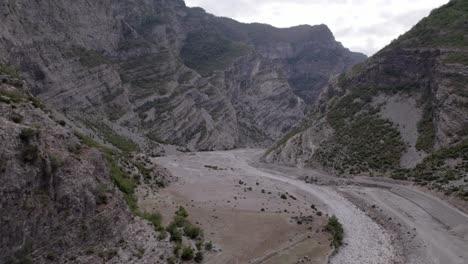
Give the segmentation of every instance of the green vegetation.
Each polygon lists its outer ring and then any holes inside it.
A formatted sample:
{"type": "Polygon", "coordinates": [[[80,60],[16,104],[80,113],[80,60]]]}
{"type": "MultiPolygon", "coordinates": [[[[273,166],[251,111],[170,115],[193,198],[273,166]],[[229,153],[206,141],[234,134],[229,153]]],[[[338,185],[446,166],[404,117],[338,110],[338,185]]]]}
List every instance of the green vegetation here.
{"type": "Polygon", "coordinates": [[[26,162],[32,163],[36,161],[38,159],[39,155],[39,150],[37,146],[33,145],[26,145],[28,146],[24,146],[21,151],[22,153],[23,160],[26,162]]]}
{"type": "Polygon", "coordinates": [[[184,227],[184,234],[191,239],[196,239],[200,236],[203,236],[203,234],[202,230],[198,227],[191,225],[193,224],[187,223],[184,227]]]}
{"type": "Polygon", "coordinates": [[[390,46],[409,47],[466,47],[468,43],[468,39],[465,37],[466,33],[466,22],[468,19],[468,2],[465,0],[452,0],[447,4],[437,9],[433,10],[429,16],[423,19],[412,29],[410,31],[393,42],[390,46]]]}
{"type": "Polygon", "coordinates": [[[203,261],[204,257],[203,252],[200,252],[200,251],[196,253],[194,259],[195,262],[200,263],[203,261]]]}
{"type": "Polygon", "coordinates": [[[19,79],[20,78],[17,68],[13,66],[4,64],[0,64],[0,75],[7,75],[12,77],[15,78],[19,79]]]}
{"type": "Polygon", "coordinates": [[[192,260],[194,258],[194,254],[193,249],[189,246],[185,247],[184,247],[182,251],[181,258],[182,260],[187,261],[192,260]]]}
{"type": "Polygon", "coordinates": [[[468,65],[468,55],[467,53],[457,52],[452,52],[446,55],[445,56],[442,61],[445,63],[452,64],[456,64],[454,63],[468,65]]]}
{"type": "Polygon", "coordinates": [[[417,150],[421,151],[422,150],[428,153],[432,151],[434,146],[435,132],[433,122],[433,110],[432,106],[429,102],[424,109],[423,115],[421,119],[418,124],[418,130],[419,136],[416,145],[417,150]]]}
{"type": "Polygon", "coordinates": [[[19,136],[22,141],[27,143],[31,141],[32,139],[36,138],[39,134],[39,130],[38,130],[31,128],[25,128],[23,129],[22,129],[19,135],[19,136]]]}
{"type": "Polygon", "coordinates": [[[135,196],[135,189],[137,184],[133,178],[128,176],[122,169],[118,162],[120,157],[118,153],[111,149],[102,146],[91,138],[75,131],[75,134],[83,143],[89,147],[100,149],[104,156],[108,162],[109,172],[114,183],[124,195],[125,200],[131,211],[136,214],[138,209],[137,200],[135,196]]]}
{"type": "Polygon", "coordinates": [[[9,103],[18,103],[24,100],[26,98],[20,92],[16,91],[10,91],[0,90],[0,102],[9,103]]]}
{"type": "Polygon", "coordinates": [[[64,55],[66,55],[66,57],[71,58],[78,57],[81,64],[86,67],[91,68],[92,68],[105,64],[109,64],[109,61],[100,53],[94,50],[89,50],[85,48],[81,47],[76,47],[64,55]]]}
{"type": "Polygon", "coordinates": [[[48,111],[46,106],[45,105],[39,98],[31,96],[30,98],[29,96],[29,101],[31,102],[34,107],[42,110],[45,112],[47,112],[48,111]]]}
{"type": "Polygon", "coordinates": [[[129,139],[116,133],[112,128],[105,124],[88,120],[82,119],[80,120],[89,128],[97,132],[103,137],[104,141],[108,142],[117,148],[124,152],[133,152],[139,150],[138,145],[129,139]]]}
{"type": "MultiPolygon", "coordinates": [[[[144,219],[148,221],[154,226],[155,230],[161,232],[160,235],[161,237],[161,234],[167,234],[164,230],[164,229],[162,225],[162,216],[158,213],[151,213],[146,212],[142,213],[137,214],[144,219]]],[[[163,237],[162,239],[164,239],[163,237]]]]}
{"type": "Polygon", "coordinates": [[[344,236],[344,230],[342,225],[338,220],[336,216],[331,216],[333,217],[330,217],[326,226],[325,227],[328,232],[332,234],[332,245],[337,249],[342,245],[344,236]]]}
{"type": "Polygon", "coordinates": [[[234,62],[236,58],[240,57],[248,53],[249,47],[244,44],[229,40],[215,32],[196,32],[188,35],[184,46],[181,51],[181,55],[184,61],[187,66],[197,70],[200,73],[205,75],[217,70],[222,70],[230,64],[234,62]]]}
{"type": "Polygon", "coordinates": [[[334,143],[324,144],[317,150],[317,156],[322,165],[328,167],[332,167],[341,172],[347,171],[352,174],[356,174],[365,171],[373,170],[378,171],[385,172],[399,166],[400,158],[405,149],[400,133],[390,120],[383,119],[378,115],[379,109],[371,106],[372,99],[378,92],[377,88],[356,87],[347,95],[343,97],[332,106],[327,116],[328,121],[335,131],[334,138],[334,143]]]}

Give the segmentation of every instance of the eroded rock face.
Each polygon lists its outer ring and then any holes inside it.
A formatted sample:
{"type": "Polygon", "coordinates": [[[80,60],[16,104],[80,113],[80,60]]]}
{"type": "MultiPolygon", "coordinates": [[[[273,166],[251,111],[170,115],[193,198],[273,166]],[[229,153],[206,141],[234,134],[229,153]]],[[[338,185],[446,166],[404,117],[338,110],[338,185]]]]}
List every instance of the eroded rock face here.
{"type": "Polygon", "coordinates": [[[29,95],[20,88],[10,85],[8,80],[4,79],[4,83],[0,85],[0,137],[2,145],[0,153],[0,263],[64,263],[68,261],[76,263],[152,263],[161,255],[168,256],[171,252],[170,242],[159,241],[153,227],[131,214],[124,201],[121,193],[112,182],[106,160],[100,151],[83,145],[71,131],[61,125],[35,101],[31,101],[29,95]],[[138,260],[135,256],[139,251],[141,256],[138,260]]]}
{"type": "MultiPolygon", "coordinates": [[[[363,63],[357,65],[331,82],[321,95],[316,109],[285,137],[276,143],[265,155],[264,161],[321,168],[340,174],[366,174],[374,172],[403,179],[412,178],[420,182],[438,180],[449,187],[450,182],[458,186],[456,191],[463,189],[459,183],[468,175],[466,148],[468,133],[468,72],[467,63],[468,45],[462,32],[464,21],[464,15],[468,7],[464,1],[453,0],[448,4],[432,12],[429,17],[424,19],[410,31],[363,63]],[[445,17],[450,17],[451,23],[442,22],[445,17]]],[[[464,193],[460,191],[462,198],[464,193]]]]}
{"type": "MultiPolygon", "coordinates": [[[[229,19],[215,17],[198,8],[187,8],[183,1],[146,0],[132,1],[128,0],[91,2],[80,0],[71,4],[51,1],[14,1],[1,4],[4,21],[0,27],[0,58],[19,67],[34,93],[75,121],[87,124],[83,120],[91,116],[113,125],[117,131],[122,128],[133,132],[124,135],[131,138],[147,137],[153,141],[186,146],[192,149],[227,149],[240,146],[264,145],[276,139],[303,117],[305,106],[314,103],[329,77],[364,59],[364,55],[353,53],[338,44],[326,26],[302,26],[289,29],[277,29],[267,25],[239,23],[229,19]]],[[[142,142],[140,146],[143,150],[149,146],[142,142]]]]}

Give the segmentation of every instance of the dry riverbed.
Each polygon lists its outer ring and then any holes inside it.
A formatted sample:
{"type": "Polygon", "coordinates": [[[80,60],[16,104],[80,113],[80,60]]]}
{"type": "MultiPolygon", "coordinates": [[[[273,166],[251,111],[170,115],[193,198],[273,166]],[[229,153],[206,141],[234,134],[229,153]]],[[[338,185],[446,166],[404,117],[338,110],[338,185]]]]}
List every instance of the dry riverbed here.
{"type": "MultiPolygon", "coordinates": [[[[212,240],[216,250],[206,256],[206,263],[328,263],[409,263],[468,263],[466,235],[456,236],[448,230],[439,228],[445,224],[424,215],[425,210],[414,201],[422,198],[405,189],[397,195],[389,191],[396,187],[366,182],[367,186],[375,184],[375,187],[364,187],[362,182],[347,181],[336,186],[334,178],[312,171],[255,163],[262,150],[236,150],[221,152],[207,152],[161,157],[154,160],[171,171],[180,180],[167,188],[156,193],[148,191],[140,192],[140,206],[147,211],[160,212],[168,223],[178,206],[184,206],[189,212],[191,222],[199,224],[203,229],[207,240],[212,240]],[[345,245],[328,260],[331,251],[329,234],[323,230],[327,214],[337,216],[345,229],[345,245]],[[303,181],[304,176],[316,178],[318,183],[308,184],[303,181]],[[436,239],[440,239],[446,244],[437,246],[436,239]],[[329,183],[320,185],[321,181],[329,183]],[[416,228],[420,222],[422,227],[416,228]]],[[[434,202],[436,206],[443,207],[441,213],[451,215],[448,220],[453,227],[465,232],[467,217],[456,210],[434,202]]],[[[423,199],[427,206],[431,206],[432,199],[423,199]]]]}

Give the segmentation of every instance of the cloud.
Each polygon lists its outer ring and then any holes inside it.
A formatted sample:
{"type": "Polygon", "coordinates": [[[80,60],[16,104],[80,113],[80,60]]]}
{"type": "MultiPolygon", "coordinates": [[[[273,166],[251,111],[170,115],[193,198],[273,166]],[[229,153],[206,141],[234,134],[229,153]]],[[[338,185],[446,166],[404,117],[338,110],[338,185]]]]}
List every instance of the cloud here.
{"type": "Polygon", "coordinates": [[[448,0],[333,0],[233,0],[186,0],[187,6],[200,6],[209,12],[219,16],[231,17],[242,22],[257,22],[270,24],[279,27],[289,27],[302,24],[327,24],[334,33],[336,38],[351,50],[358,51],[371,55],[388,44],[392,40],[408,30],[421,19],[429,14],[432,9],[448,2],[448,0]]]}

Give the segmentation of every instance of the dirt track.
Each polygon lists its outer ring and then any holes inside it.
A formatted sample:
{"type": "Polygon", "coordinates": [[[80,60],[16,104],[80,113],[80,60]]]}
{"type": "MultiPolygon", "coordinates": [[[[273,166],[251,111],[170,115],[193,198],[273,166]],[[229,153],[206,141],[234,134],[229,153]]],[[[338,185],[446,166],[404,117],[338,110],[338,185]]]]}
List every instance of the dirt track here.
{"type": "Polygon", "coordinates": [[[314,203],[321,211],[337,215],[345,229],[345,246],[330,259],[330,263],[464,263],[468,263],[468,216],[438,199],[406,186],[363,178],[340,181],[315,171],[256,163],[260,150],[237,150],[224,152],[209,152],[159,158],[155,161],[166,167],[181,180],[161,193],[147,196],[143,203],[146,208],[170,215],[177,205],[187,205],[195,221],[199,221],[207,231],[207,237],[215,242],[223,250],[208,257],[208,263],[294,263],[303,259],[310,259],[310,263],[326,263],[329,250],[326,234],[320,232],[320,226],[324,224],[324,218],[315,217],[310,229],[291,221],[291,217],[316,213],[309,206],[314,203]],[[300,179],[306,177],[314,177],[318,184],[308,184],[300,179]],[[280,199],[279,194],[287,192],[297,199],[280,199]],[[162,197],[164,202],[156,204],[162,197]],[[217,169],[209,168],[216,165],[217,169]]]}

